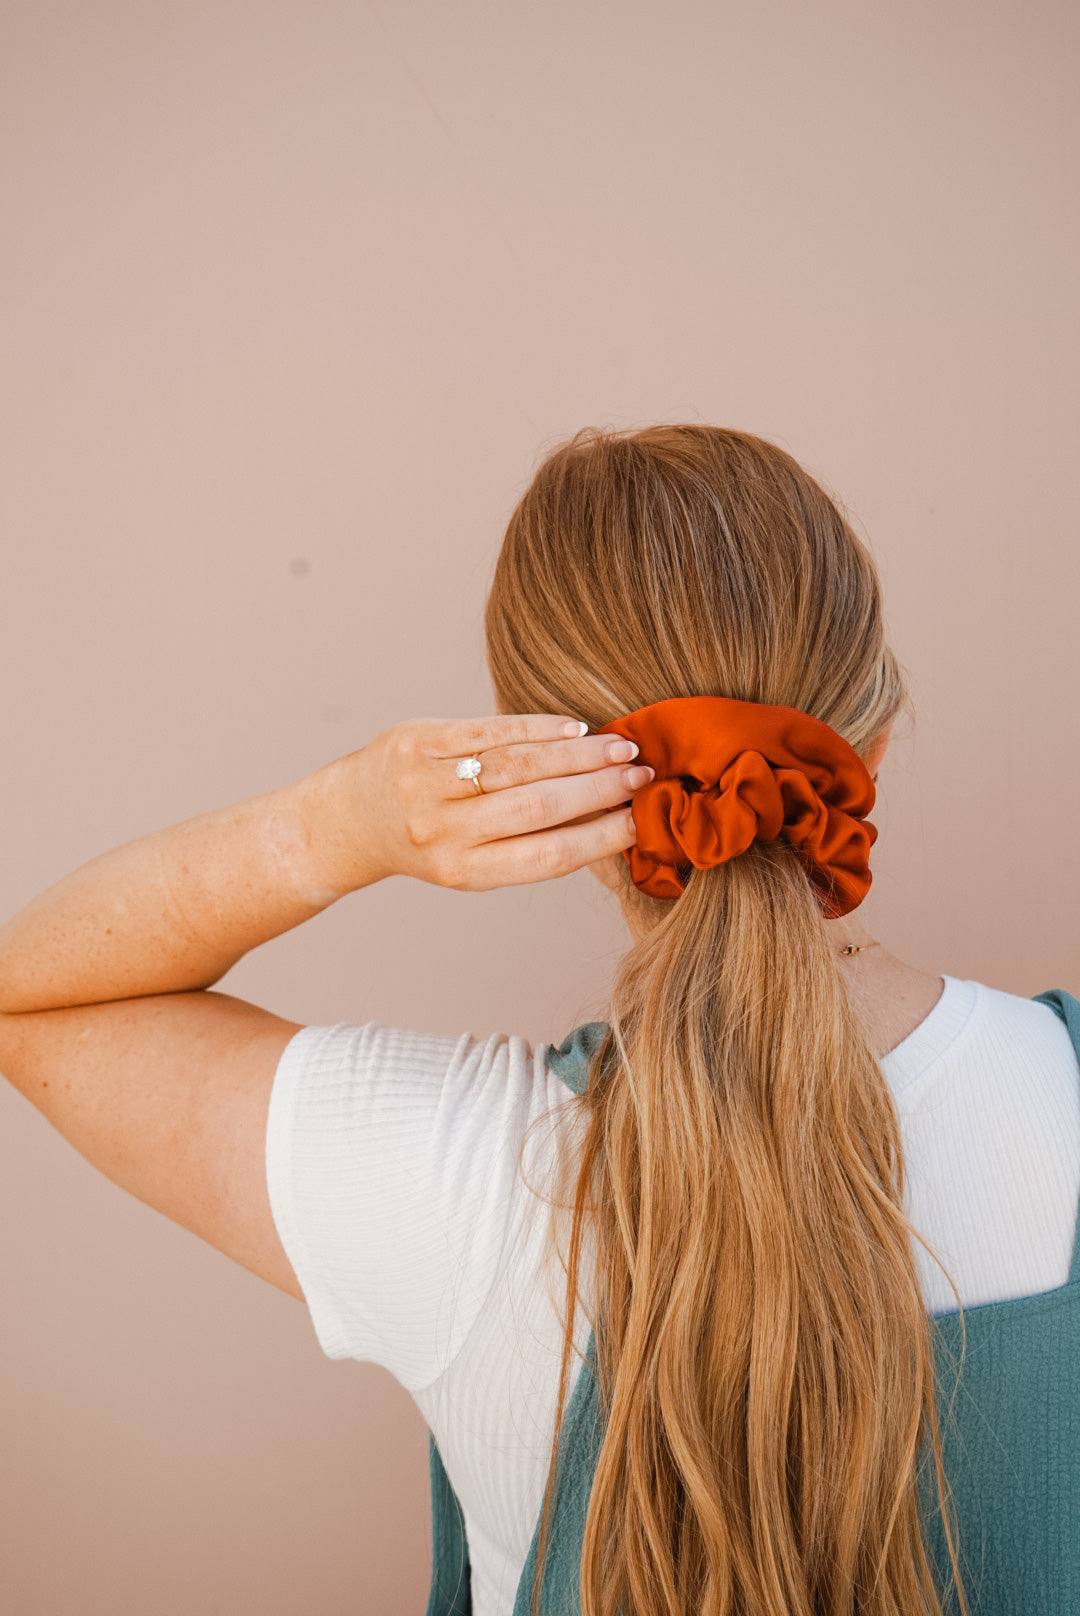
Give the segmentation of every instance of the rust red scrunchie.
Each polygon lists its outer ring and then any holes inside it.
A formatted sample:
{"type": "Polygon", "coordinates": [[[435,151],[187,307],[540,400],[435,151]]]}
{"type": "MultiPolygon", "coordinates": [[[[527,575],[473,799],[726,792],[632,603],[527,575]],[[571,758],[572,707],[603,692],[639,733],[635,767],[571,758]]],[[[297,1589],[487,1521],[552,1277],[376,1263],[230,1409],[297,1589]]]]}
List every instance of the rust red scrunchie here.
{"type": "Polygon", "coordinates": [[[852,747],[828,725],[799,709],[712,696],[674,697],[648,705],[602,726],[596,733],[622,735],[640,746],[636,762],[653,766],[657,775],[631,799],[637,842],[624,851],[635,884],[654,898],[677,898],[686,889],[681,870],[716,866],[742,854],[756,838],[771,842],[782,834],[801,854],[827,918],[848,914],[862,901],[870,887],[869,853],[878,833],[865,818],[877,796],[871,774],[852,747]]]}

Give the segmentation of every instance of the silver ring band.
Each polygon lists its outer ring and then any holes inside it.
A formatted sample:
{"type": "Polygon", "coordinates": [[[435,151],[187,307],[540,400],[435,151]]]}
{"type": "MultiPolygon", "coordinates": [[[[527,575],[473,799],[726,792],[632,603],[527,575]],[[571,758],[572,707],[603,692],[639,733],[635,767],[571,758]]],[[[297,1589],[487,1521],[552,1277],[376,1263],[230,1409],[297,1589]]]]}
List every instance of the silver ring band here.
{"type": "Polygon", "coordinates": [[[455,770],[456,775],[459,779],[471,781],[477,794],[483,794],[483,789],[480,783],[479,777],[482,767],[481,759],[475,755],[458,761],[455,770]]]}

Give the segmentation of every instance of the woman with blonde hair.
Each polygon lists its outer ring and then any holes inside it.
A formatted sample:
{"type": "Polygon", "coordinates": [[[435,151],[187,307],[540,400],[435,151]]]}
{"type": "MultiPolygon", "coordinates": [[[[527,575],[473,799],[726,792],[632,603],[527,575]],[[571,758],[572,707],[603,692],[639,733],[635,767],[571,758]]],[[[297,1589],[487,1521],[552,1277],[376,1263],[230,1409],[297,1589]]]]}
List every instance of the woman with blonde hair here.
{"type": "Polygon", "coordinates": [[[486,608],[487,645],[497,716],[403,721],[299,783],[141,839],[91,862],[34,901],[0,932],[0,1068],[80,1151],[112,1179],[308,1306],[324,1352],[384,1364],[412,1394],[430,1429],[434,1554],[429,1616],[967,1616],[1063,1616],[1080,1611],[1080,1002],[1058,988],[1031,999],[904,964],[867,932],[856,912],[869,887],[876,774],[908,692],[885,634],[876,567],[835,504],[789,455],[755,436],[698,425],[579,435],[545,459],[510,520],[486,608]],[[438,1036],[373,1024],[304,1027],[209,990],[245,953],[374,880],[401,873],[466,892],[554,878],[587,866],[619,896],[633,942],[618,966],[606,1018],[534,1048],[518,1036],[438,1036]]]}

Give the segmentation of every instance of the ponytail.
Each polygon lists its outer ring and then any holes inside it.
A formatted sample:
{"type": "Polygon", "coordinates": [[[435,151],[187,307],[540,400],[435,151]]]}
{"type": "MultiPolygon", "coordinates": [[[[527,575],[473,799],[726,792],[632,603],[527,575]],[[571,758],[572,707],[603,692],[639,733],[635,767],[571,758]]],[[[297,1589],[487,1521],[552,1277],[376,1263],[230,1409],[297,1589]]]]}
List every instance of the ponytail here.
{"type": "MultiPolygon", "coordinates": [[[[791,849],[759,844],[730,864],[691,874],[685,894],[622,961],[612,993],[609,1038],[597,1053],[579,1185],[597,1216],[597,1376],[606,1423],[582,1543],[582,1616],[722,1616],[883,1616],[940,1610],[920,1529],[917,1463],[924,1432],[936,1429],[933,1350],[904,1218],[899,1126],[888,1088],[852,1008],[810,884],[791,849]]],[[[568,1276],[568,1317],[578,1284],[568,1276]]]]}

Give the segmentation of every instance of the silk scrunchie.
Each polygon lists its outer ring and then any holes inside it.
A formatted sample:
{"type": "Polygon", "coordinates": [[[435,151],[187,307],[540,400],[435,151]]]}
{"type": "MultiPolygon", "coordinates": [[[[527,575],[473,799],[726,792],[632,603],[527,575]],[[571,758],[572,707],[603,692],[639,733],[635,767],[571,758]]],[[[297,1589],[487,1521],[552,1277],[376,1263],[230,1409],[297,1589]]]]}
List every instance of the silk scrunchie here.
{"type": "Polygon", "coordinates": [[[631,802],[637,842],[624,851],[635,885],[653,897],[675,899],[683,893],[688,867],[709,868],[741,855],[756,838],[771,842],[782,834],[799,852],[828,919],[849,913],[862,901],[870,887],[869,853],[878,833],[865,818],[877,796],[871,774],[852,747],[831,727],[799,709],[712,696],[674,697],[643,707],[601,727],[596,733],[622,735],[640,746],[636,762],[653,766],[656,777],[636,792],[631,802]]]}

